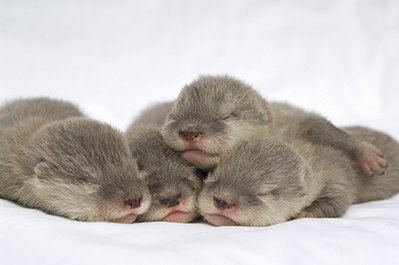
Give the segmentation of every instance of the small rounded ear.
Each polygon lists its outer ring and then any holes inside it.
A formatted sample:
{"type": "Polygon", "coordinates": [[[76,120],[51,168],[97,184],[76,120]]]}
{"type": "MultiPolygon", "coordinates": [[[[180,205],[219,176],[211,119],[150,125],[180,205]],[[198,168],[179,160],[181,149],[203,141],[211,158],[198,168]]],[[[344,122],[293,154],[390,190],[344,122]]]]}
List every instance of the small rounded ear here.
{"type": "Polygon", "coordinates": [[[301,188],[297,191],[299,191],[301,195],[300,196],[302,197],[306,195],[308,188],[308,179],[312,173],[312,172],[309,166],[304,162],[303,161],[303,166],[301,174],[299,180],[300,178],[300,183],[301,185],[297,188],[301,188]]]}
{"type": "Polygon", "coordinates": [[[49,170],[49,166],[47,162],[45,161],[40,161],[42,162],[38,162],[34,167],[33,171],[35,176],[40,178],[42,176],[47,175],[46,172],[47,174],[49,170]]]}
{"type": "Polygon", "coordinates": [[[147,186],[153,184],[154,180],[147,171],[140,171],[138,176],[139,176],[140,180],[141,178],[147,186]]]}
{"type": "Polygon", "coordinates": [[[263,120],[264,125],[266,125],[270,124],[271,120],[270,107],[269,103],[257,92],[255,90],[253,94],[252,93],[252,98],[253,100],[257,106],[261,111],[261,113],[263,120]]]}

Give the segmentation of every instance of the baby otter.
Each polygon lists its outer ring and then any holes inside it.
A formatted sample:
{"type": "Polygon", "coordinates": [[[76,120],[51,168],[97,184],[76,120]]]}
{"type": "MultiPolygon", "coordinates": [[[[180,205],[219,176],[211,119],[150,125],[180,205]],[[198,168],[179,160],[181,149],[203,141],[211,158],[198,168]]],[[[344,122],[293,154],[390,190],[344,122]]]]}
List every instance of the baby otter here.
{"type": "Polygon", "coordinates": [[[284,139],[289,145],[275,139],[271,140],[254,140],[243,143],[228,156],[210,175],[206,181],[199,197],[199,204],[200,212],[206,221],[216,226],[227,225],[265,226],[286,221],[294,217],[341,217],[345,212],[350,204],[387,198],[399,192],[399,143],[389,136],[383,133],[360,127],[351,127],[343,130],[351,136],[371,143],[382,149],[391,163],[384,175],[377,178],[364,178],[357,172],[350,158],[342,152],[331,147],[313,144],[299,138],[290,140],[284,139]]]}
{"type": "Polygon", "coordinates": [[[162,102],[154,105],[144,110],[134,122],[129,127],[126,134],[131,152],[138,164],[140,170],[144,172],[153,199],[149,211],[138,219],[140,221],[160,221],[183,222],[191,222],[198,216],[197,209],[197,197],[202,185],[202,181],[199,177],[201,173],[182,159],[180,153],[168,147],[164,142],[160,131],[171,109],[173,102],[162,102]]]}
{"type": "MultiPolygon", "coordinates": [[[[202,186],[202,180],[196,174],[196,170],[181,158],[179,153],[168,147],[163,140],[160,131],[161,127],[153,124],[144,124],[140,122],[139,124],[133,123],[126,132],[126,137],[133,156],[136,159],[139,169],[143,171],[146,178],[152,199],[151,205],[148,211],[144,214],[138,217],[138,221],[158,221],[181,222],[191,222],[198,216],[197,205],[197,197],[202,186]]],[[[149,119],[145,122],[150,123],[152,119],[149,119]]]]}
{"type": "Polygon", "coordinates": [[[203,76],[189,84],[185,86],[174,103],[170,113],[162,131],[165,142],[172,148],[182,153],[183,158],[196,167],[202,169],[208,170],[213,168],[241,142],[252,138],[261,139],[271,138],[288,132],[294,135],[298,135],[314,143],[331,146],[348,154],[359,166],[366,175],[383,174],[387,164],[382,152],[374,146],[364,141],[359,141],[336,127],[325,119],[315,114],[306,112],[286,104],[276,103],[269,103],[256,91],[248,85],[237,79],[227,76],[203,76]]]}
{"type": "Polygon", "coordinates": [[[162,102],[154,104],[150,106],[140,113],[140,114],[130,126],[130,127],[134,126],[150,124],[159,126],[163,126],[165,123],[174,103],[173,101],[165,101],[167,102],[162,102]]]}
{"type": "Polygon", "coordinates": [[[106,221],[126,223],[131,223],[148,209],[150,202],[150,196],[146,186],[129,151],[127,143],[123,135],[109,125],[85,118],[76,106],[66,102],[44,98],[17,100],[5,105],[0,111],[0,197],[6,199],[14,201],[25,206],[39,209],[52,214],[83,221],[106,221]]]}

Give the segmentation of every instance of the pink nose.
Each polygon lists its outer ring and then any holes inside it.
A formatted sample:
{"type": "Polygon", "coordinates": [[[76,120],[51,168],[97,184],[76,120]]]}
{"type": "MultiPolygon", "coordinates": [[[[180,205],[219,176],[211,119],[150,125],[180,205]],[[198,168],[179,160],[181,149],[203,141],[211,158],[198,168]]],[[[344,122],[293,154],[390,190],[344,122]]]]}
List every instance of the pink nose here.
{"type": "Polygon", "coordinates": [[[180,131],[178,135],[186,141],[189,142],[195,142],[199,141],[202,137],[202,133],[200,132],[194,132],[180,131]]]}

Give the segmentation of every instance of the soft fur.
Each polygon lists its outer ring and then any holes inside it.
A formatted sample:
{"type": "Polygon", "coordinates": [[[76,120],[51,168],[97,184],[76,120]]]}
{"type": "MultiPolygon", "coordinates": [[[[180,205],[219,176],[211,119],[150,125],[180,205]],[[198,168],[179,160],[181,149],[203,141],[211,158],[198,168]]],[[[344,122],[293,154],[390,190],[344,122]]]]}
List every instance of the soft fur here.
{"type": "Polygon", "coordinates": [[[17,202],[25,206],[40,209],[49,213],[83,221],[102,221],[131,222],[135,220],[136,216],[145,212],[149,206],[150,196],[134,161],[131,157],[126,140],[123,135],[109,125],[85,118],[75,106],[66,102],[44,98],[18,100],[5,105],[0,111],[0,197],[17,202]],[[129,200],[141,200],[140,206],[133,208],[125,202],[129,200]]]}
{"type": "Polygon", "coordinates": [[[283,134],[281,140],[253,140],[244,143],[234,150],[210,175],[206,181],[199,197],[199,204],[200,212],[209,223],[216,225],[232,225],[265,226],[282,222],[294,217],[339,217],[343,215],[350,204],[367,201],[387,198],[399,192],[399,143],[386,134],[362,127],[351,127],[343,130],[353,137],[369,142],[383,150],[387,157],[391,162],[384,175],[373,178],[365,178],[360,175],[348,155],[334,148],[313,143],[289,134],[283,134]]]}
{"type": "Polygon", "coordinates": [[[366,175],[383,174],[386,163],[380,150],[367,142],[357,140],[335,126],[324,118],[312,113],[308,113],[287,104],[275,103],[269,103],[256,91],[240,80],[227,76],[203,76],[184,87],[173,105],[162,132],[165,142],[172,148],[182,153],[183,158],[196,167],[202,169],[209,170],[214,168],[239,144],[252,138],[261,139],[276,137],[281,134],[289,132],[300,136],[314,143],[332,147],[341,150],[353,158],[366,175]],[[195,135],[195,140],[188,141],[184,135],[195,135]]]}
{"type": "Polygon", "coordinates": [[[157,221],[188,222],[192,221],[198,216],[197,205],[197,197],[202,185],[202,181],[197,175],[197,170],[182,159],[180,153],[172,149],[165,144],[160,132],[161,126],[168,114],[172,104],[168,102],[158,104],[151,107],[146,110],[131,124],[126,133],[126,137],[131,151],[138,164],[139,168],[145,175],[152,198],[152,202],[149,211],[139,217],[139,221],[157,221]],[[168,198],[177,197],[179,202],[176,206],[165,205],[163,202],[168,198]]]}

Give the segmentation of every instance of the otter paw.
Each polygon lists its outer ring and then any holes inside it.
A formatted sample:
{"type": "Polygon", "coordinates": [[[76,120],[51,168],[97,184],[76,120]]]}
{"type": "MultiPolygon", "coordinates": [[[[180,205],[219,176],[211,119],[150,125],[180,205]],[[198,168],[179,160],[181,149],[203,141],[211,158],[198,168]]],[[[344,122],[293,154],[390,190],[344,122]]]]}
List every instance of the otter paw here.
{"type": "Polygon", "coordinates": [[[311,212],[306,210],[302,210],[295,218],[297,219],[304,218],[315,218],[316,216],[311,212]]]}
{"type": "Polygon", "coordinates": [[[388,164],[386,160],[382,151],[373,145],[364,141],[360,143],[358,155],[356,157],[356,161],[362,171],[366,176],[383,175],[388,164]]]}

